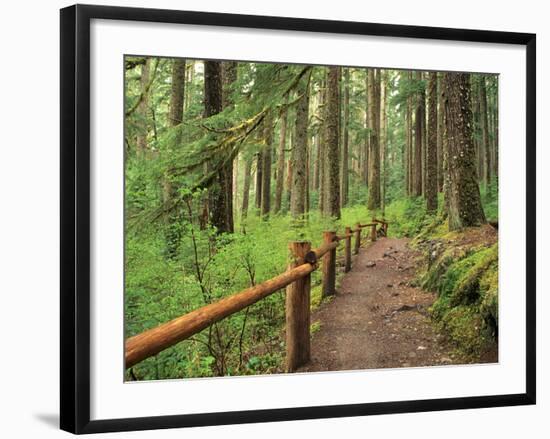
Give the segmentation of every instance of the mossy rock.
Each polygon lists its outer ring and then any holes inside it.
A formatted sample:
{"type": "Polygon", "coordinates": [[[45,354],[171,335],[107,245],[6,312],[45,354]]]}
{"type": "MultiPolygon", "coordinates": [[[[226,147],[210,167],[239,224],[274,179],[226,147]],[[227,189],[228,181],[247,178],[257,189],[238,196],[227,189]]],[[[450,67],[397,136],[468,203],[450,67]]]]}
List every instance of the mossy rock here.
{"type": "Polygon", "coordinates": [[[486,326],[490,331],[494,338],[498,338],[498,271],[497,267],[493,267],[493,269],[487,271],[482,278],[480,282],[480,288],[483,292],[483,296],[480,305],[480,311],[486,326]]]}
{"type": "Polygon", "coordinates": [[[495,245],[489,248],[479,250],[474,252],[463,261],[460,268],[465,270],[459,272],[457,281],[451,293],[451,306],[456,306],[460,304],[474,304],[481,298],[484,292],[480,285],[480,283],[487,271],[494,272],[498,270],[498,246],[495,245]]]}
{"type": "Polygon", "coordinates": [[[486,331],[484,331],[484,322],[477,306],[459,306],[450,308],[440,321],[440,325],[448,334],[451,339],[455,342],[462,352],[471,355],[479,355],[490,341],[487,337],[486,331]]]}
{"type": "Polygon", "coordinates": [[[438,292],[439,296],[430,309],[433,318],[455,343],[462,352],[468,355],[478,355],[489,343],[497,338],[498,332],[498,243],[490,247],[482,246],[466,248],[460,247],[449,247],[432,266],[423,277],[423,287],[438,292]]]}
{"type": "Polygon", "coordinates": [[[449,247],[444,251],[428,269],[426,273],[422,276],[421,283],[422,288],[432,291],[438,292],[440,295],[444,293],[444,287],[445,277],[452,265],[466,256],[467,252],[464,248],[456,247],[449,247]]]}

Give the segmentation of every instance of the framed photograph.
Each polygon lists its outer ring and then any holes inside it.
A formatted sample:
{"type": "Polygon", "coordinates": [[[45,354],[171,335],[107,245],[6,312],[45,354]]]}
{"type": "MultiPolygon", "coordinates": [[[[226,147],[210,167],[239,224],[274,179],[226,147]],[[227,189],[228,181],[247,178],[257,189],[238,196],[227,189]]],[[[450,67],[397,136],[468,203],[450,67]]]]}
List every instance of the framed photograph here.
{"type": "Polygon", "coordinates": [[[76,5],[61,10],[61,428],[74,433],[87,433],[535,404],[535,34],[165,10],[76,5]]]}

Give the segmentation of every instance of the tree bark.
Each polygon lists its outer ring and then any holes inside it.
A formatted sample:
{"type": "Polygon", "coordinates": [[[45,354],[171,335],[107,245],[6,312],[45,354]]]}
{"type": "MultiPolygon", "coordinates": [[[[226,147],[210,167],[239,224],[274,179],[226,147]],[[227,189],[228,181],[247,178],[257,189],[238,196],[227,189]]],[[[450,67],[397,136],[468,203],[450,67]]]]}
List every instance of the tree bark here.
{"type": "MultiPolygon", "coordinates": [[[[413,195],[418,197],[422,195],[422,178],[423,156],[423,131],[422,133],[423,125],[424,110],[423,112],[425,97],[424,92],[420,91],[417,95],[416,103],[415,126],[415,140],[414,163],[413,186],[413,195]]],[[[423,77],[421,72],[416,72],[416,79],[418,85],[423,77]]]]}
{"type": "Polygon", "coordinates": [[[347,205],[349,196],[349,136],[350,98],[349,94],[350,82],[350,68],[344,68],[344,99],[343,106],[344,106],[342,127],[343,131],[342,157],[341,186],[341,206],[344,207],[347,205]]]}
{"type": "Polygon", "coordinates": [[[138,157],[144,157],[148,148],[147,140],[148,130],[148,123],[147,112],[149,101],[149,90],[151,59],[147,57],[145,62],[141,67],[141,76],[140,80],[141,98],[137,108],[137,113],[141,119],[139,122],[139,128],[136,140],[136,152],[138,157]]]}
{"type": "Polygon", "coordinates": [[[429,72],[428,93],[428,138],[426,158],[426,186],[425,191],[427,212],[435,212],[437,209],[438,202],[437,195],[438,191],[437,158],[437,72],[429,72]]]}
{"type": "Polygon", "coordinates": [[[438,74],[437,85],[438,99],[437,122],[437,156],[438,192],[443,192],[443,135],[444,129],[443,122],[444,118],[443,117],[444,113],[443,108],[443,96],[442,89],[443,87],[441,74],[438,74]]]}
{"type": "Polygon", "coordinates": [[[307,167],[307,155],[309,107],[309,95],[308,78],[302,78],[297,88],[299,98],[296,107],[295,138],[293,148],[291,168],[292,166],[292,183],[290,208],[291,214],[294,219],[303,219],[305,212],[306,192],[307,175],[306,177],[307,167]]]}
{"type": "Polygon", "coordinates": [[[243,194],[241,210],[241,218],[242,220],[246,219],[248,212],[249,202],[249,198],[251,179],[252,157],[248,157],[245,162],[244,173],[243,190],[243,194]]]}
{"type": "Polygon", "coordinates": [[[368,91],[369,101],[369,128],[370,132],[369,167],[368,201],[367,208],[372,211],[380,208],[380,158],[379,135],[378,127],[379,123],[379,112],[377,94],[377,81],[374,69],[368,69],[369,85],[368,91]]]}
{"type": "Polygon", "coordinates": [[[285,166],[285,156],[286,138],[287,122],[288,116],[286,106],[282,111],[280,118],[280,131],[279,144],[277,156],[277,168],[276,185],[274,205],[274,213],[279,213],[281,209],[284,184],[285,166]]]}
{"type": "MultiPolygon", "coordinates": [[[[370,133],[371,132],[366,132],[364,142],[362,158],[361,169],[362,182],[366,185],[368,185],[369,154],[370,146],[370,133]]],[[[370,100],[368,91],[369,89],[369,79],[368,70],[365,70],[365,127],[366,131],[370,129],[369,115],[370,111],[370,100]]]]}
{"type": "MultiPolygon", "coordinates": [[[[229,159],[226,164],[222,169],[224,181],[224,191],[226,210],[226,223],[229,231],[234,232],[233,206],[234,172],[234,162],[237,158],[233,160],[229,159]]],[[[222,62],[222,109],[233,108],[234,104],[232,96],[233,86],[237,79],[237,67],[238,63],[233,61],[222,62]]]]}
{"type": "Polygon", "coordinates": [[[262,176],[263,170],[263,165],[262,163],[263,155],[261,151],[256,154],[256,168],[255,191],[255,206],[257,210],[257,214],[261,213],[260,212],[261,206],[262,191],[263,175],[262,176]]]}
{"type": "Polygon", "coordinates": [[[264,120],[264,141],[265,143],[262,149],[262,178],[261,213],[262,218],[266,219],[269,217],[271,196],[271,175],[272,151],[273,129],[273,121],[271,113],[269,113],[264,120]]]}
{"type": "Polygon", "coordinates": [[[329,67],[327,79],[327,109],[325,121],[326,125],[326,141],[327,187],[327,198],[326,213],[328,216],[340,219],[340,172],[339,131],[339,126],[338,122],[339,114],[339,106],[338,67],[329,67]]]}
{"type": "Polygon", "coordinates": [[[380,80],[379,78],[380,86],[380,132],[379,139],[380,137],[381,167],[381,206],[382,214],[384,217],[385,209],[386,181],[387,165],[387,124],[386,101],[386,79],[383,71],[379,69],[380,80]]]}
{"type": "Polygon", "coordinates": [[[326,71],[321,84],[320,99],[320,112],[322,123],[319,129],[320,142],[319,157],[319,194],[318,196],[319,200],[318,206],[322,215],[325,215],[326,208],[327,186],[326,168],[327,170],[326,161],[326,112],[327,104],[326,71]]]}
{"type": "Polygon", "coordinates": [[[447,102],[446,109],[446,121],[448,133],[448,172],[449,176],[448,203],[449,229],[454,230],[485,223],[485,217],[481,203],[479,187],[476,179],[475,152],[472,136],[472,114],[470,104],[470,87],[468,74],[462,73],[445,73],[445,93],[447,102]]]}
{"type": "MultiPolygon", "coordinates": [[[[215,227],[217,233],[229,233],[233,232],[233,225],[229,218],[232,217],[232,213],[229,209],[227,193],[232,190],[232,183],[228,189],[227,185],[232,180],[228,178],[226,164],[217,173],[213,183],[209,188],[209,208],[211,225],[215,227]]],[[[207,118],[222,112],[222,67],[220,62],[214,61],[204,61],[204,91],[205,117],[207,118]]]]}
{"type": "MultiPolygon", "coordinates": [[[[183,122],[183,116],[185,89],[185,71],[186,63],[184,59],[174,59],[172,66],[172,77],[168,121],[169,127],[177,127],[183,122]]],[[[176,257],[178,251],[181,234],[181,230],[178,224],[180,217],[179,212],[172,210],[165,216],[165,228],[166,254],[168,258],[172,259],[176,257]]],[[[168,211],[172,200],[178,195],[173,185],[171,176],[166,172],[163,179],[163,202],[166,210],[168,211]]],[[[181,139],[181,132],[175,138],[176,148],[180,147],[181,139]]]]}
{"type": "Polygon", "coordinates": [[[484,172],[484,181],[486,185],[491,183],[492,176],[491,153],[491,149],[489,141],[488,112],[485,76],[480,75],[480,93],[479,97],[480,101],[480,112],[482,132],[482,141],[485,154],[484,172]]]}

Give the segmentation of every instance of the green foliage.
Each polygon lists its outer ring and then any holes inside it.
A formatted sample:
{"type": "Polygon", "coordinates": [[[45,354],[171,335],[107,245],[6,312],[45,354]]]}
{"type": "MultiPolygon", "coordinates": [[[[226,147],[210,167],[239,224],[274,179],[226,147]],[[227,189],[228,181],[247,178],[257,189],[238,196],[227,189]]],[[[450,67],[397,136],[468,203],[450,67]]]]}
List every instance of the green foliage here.
{"type": "Polygon", "coordinates": [[[389,230],[392,235],[402,237],[412,237],[418,234],[433,221],[434,218],[426,212],[426,205],[425,200],[421,197],[415,198],[399,198],[385,208],[386,218],[391,224],[389,230]]]}
{"type": "Polygon", "coordinates": [[[487,186],[485,185],[481,185],[480,190],[481,194],[481,198],[486,218],[489,221],[498,221],[498,181],[493,181],[487,186]]]}
{"type": "Polygon", "coordinates": [[[431,308],[432,315],[439,324],[464,353],[478,356],[484,348],[494,342],[498,329],[498,243],[488,247],[487,246],[465,248],[450,246],[431,266],[422,279],[422,287],[438,292],[438,298],[431,308]]]}
{"type": "MultiPolygon", "coordinates": [[[[342,221],[324,218],[312,211],[303,228],[293,229],[289,215],[275,215],[267,222],[252,214],[245,223],[235,225],[239,231],[231,235],[216,236],[210,229],[201,230],[198,225],[183,221],[179,256],[173,260],[165,258],[163,232],[151,227],[128,234],[126,244],[125,313],[126,335],[131,336],[275,276],[285,270],[289,262],[288,241],[309,239],[314,247],[321,245],[323,230],[334,229],[342,233],[344,224],[364,222],[367,217],[366,209],[358,206],[342,210],[342,221]]],[[[278,372],[283,371],[284,349],[282,334],[285,318],[284,289],[229,317],[199,334],[144,361],[133,367],[133,373],[139,380],[278,372]]],[[[318,307],[321,302],[320,271],[312,273],[312,308],[318,307]]]]}
{"type": "MultiPolygon", "coordinates": [[[[252,182],[257,172],[257,155],[266,146],[263,134],[265,117],[270,114],[275,125],[272,163],[276,164],[281,110],[285,107],[288,117],[286,159],[291,155],[296,116],[297,84],[309,84],[310,106],[308,137],[318,135],[325,128],[320,97],[326,87],[326,67],[239,62],[237,79],[224,92],[229,93],[231,104],[214,116],[204,117],[204,67],[201,61],[187,60],[183,122],[174,128],[168,120],[172,82],[172,61],[166,58],[154,59],[150,65],[147,108],[136,110],[142,94],[141,76],[145,58],[127,57],[126,62],[125,91],[125,204],[126,212],[125,285],[125,336],[134,335],[268,279],[284,271],[289,262],[288,241],[309,240],[314,248],[320,245],[324,229],[343,232],[343,226],[369,222],[373,217],[389,219],[389,235],[415,237],[415,244],[441,236],[446,228],[441,193],[438,213],[427,215],[424,198],[407,198],[404,190],[406,101],[426,88],[425,80],[408,79],[403,72],[389,70],[384,73],[388,85],[387,140],[381,163],[383,206],[374,213],[366,209],[368,193],[364,172],[358,164],[364,157],[370,131],[365,125],[366,69],[349,68],[349,197],[339,221],[319,215],[319,190],[309,190],[309,210],[302,222],[293,221],[288,214],[289,197],[285,186],[280,213],[261,219],[254,208],[253,190],[249,191],[249,208],[245,220],[241,216],[244,161],[252,159],[252,182]],[[235,169],[237,192],[233,193],[235,234],[218,235],[202,214],[219,169],[236,157],[240,163],[235,169]],[[138,153],[136,143],[137,136],[145,136],[147,151],[138,153]]],[[[144,380],[279,372],[283,370],[284,348],[284,291],[280,291],[192,337],[140,363],[127,372],[128,379],[144,380]]],[[[440,292],[433,314],[453,338],[473,351],[479,350],[478,328],[492,328],[495,334],[498,323],[497,249],[463,249],[450,245],[424,276],[424,287],[440,292]]],[[[498,220],[498,185],[496,181],[481,190],[487,219],[498,220]]],[[[322,302],[319,270],[312,274],[311,308],[317,308],[322,302]]],[[[310,141],[310,182],[314,181],[314,167],[318,160],[317,143],[310,141]]],[[[498,84],[496,78],[487,78],[488,91],[496,96],[498,84]]],[[[318,331],[321,323],[313,323],[310,332],[318,331]]],[[[275,194],[275,175],[270,190],[275,194]]]]}

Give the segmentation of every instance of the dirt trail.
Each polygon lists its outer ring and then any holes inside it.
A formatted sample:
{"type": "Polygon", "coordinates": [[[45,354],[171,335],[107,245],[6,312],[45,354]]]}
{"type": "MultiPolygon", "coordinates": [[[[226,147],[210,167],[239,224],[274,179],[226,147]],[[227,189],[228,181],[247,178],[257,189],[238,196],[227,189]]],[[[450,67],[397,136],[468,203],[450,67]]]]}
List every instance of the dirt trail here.
{"type": "Polygon", "coordinates": [[[321,323],[319,331],[313,335],[311,349],[313,360],[299,371],[320,371],[406,367],[464,363],[453,354],[453,349],[434,328],[427,315],[427,309],[436,299],[435,295],[408,285],[414,277],[419,255],[407,246],[408,239],[383,238],[361,250],[358,256],[354,257],[352,270],[344,276],[337,294],[332,301],[324,304],[312,315],[312,321],[321,323]]]}

